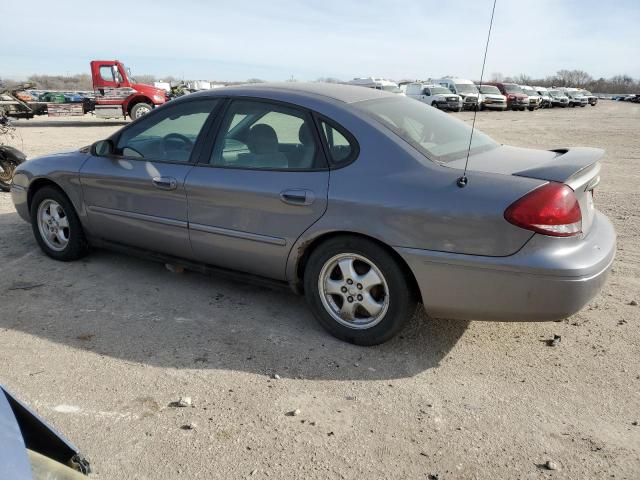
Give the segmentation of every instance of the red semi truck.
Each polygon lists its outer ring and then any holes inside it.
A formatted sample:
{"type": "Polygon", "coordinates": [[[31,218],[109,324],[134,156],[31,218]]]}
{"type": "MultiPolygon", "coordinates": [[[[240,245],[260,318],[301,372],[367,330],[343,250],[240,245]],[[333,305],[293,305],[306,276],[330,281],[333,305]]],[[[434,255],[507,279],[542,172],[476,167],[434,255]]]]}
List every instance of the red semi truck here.
{"type": "Polygon", "coordinates": [[[90,62],[93,88],[95,99],[85,98],[83,103],[48,103],[44,101],[31,101],[21,96],[27,90],[35,86],[31,84],[25,84],[11,90],[0,89],[0,110],[8,116],[20,118],[31,118],[37,115],[47,114],[56,116],[81,115],[90,112],[101,118],[119,118],[129,116],[134,120],[149,112],[153,107],[166,103],[165,90],[147,84],[137,83],[123,63],[117,60],[95,60],[90,62]]]}
{"type": "Polygon", "coordinates": [[[154,107],[165,103],[166,99],[164,90],[145,84],[137,83],[123,63],[117,60],[95,60],[90,62],[92,79],[95,96],[95,116],[106,118],[115,118],[129,115],[134,120],[147,113],[154,107]]]}

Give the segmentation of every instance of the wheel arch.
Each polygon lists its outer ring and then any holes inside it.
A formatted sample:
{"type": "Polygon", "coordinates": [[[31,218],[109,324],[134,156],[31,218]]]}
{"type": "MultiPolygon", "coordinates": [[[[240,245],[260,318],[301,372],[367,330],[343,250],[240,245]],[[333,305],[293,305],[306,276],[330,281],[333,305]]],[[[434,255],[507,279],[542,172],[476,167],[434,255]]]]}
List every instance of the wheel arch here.
{"type": "Polygon", "coordinates": [[[73,205],[73,202],[62,186],[49,178],[45,177],[34,179],[34,180],[30,182],[27,192],[27,205],[30,211],[33,197],[37,191],[46,186],[50,186],[55,188],[65,195],[71,202],[73,205]]]}
{"type": "Polygon", "coordinates": [[[292,288],[298,293],[303,293],[303,284],[304,272],[309,258],[312,252],[322,244],[331,239],[342,236],[347,237],[356,237],[370,241],[376,244],[385,250],[398,264],[404,272],[419,302],[422,303],[422,299],[421,292],[414,274],[407,263],[397,251],[383,241],[369,235],[358,232],[341,230],[339,231],[332,231],[323,233],[317,236],[302,242],[297,248],[297,255],[294,261],[292,272],[291,281],[292,288]]]}
{"type": "Polygon", "coordinates": [[[128,115],[130,115],[132,108],[137,104],[142,103],[146,103],[150,104],[153,108],[154,104],[152,100],[148,97],[144,95],[135,95],[134,97],[130,98],[125,106],[125,110],[128,115]]]}

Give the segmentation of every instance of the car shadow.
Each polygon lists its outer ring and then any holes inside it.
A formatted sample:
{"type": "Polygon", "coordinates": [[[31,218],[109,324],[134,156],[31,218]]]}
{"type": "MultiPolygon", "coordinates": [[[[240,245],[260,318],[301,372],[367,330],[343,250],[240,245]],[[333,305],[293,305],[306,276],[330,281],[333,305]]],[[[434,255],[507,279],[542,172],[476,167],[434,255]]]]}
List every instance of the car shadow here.
{"type": "Polygon", "coordinates": [[[374,380],[409,377],[439,366],[466,330],[468,322],[429,319],[421,308],[400,335],[383,345],[372,347],[359,347],[337,340],[324,331],[314,319],[303,298],[295,295],[287,289],[275,289],[247,284],[225,278],[190,272],[172,273],[161,264],[103,250],[96,250],[83,260],[67,263],[53,261],[38,250],[29,225],[21,221],[15,213],[0,214],[0,261],[3,265],[0,286],[3,304],[0,316],[0,328],[20,331],[64,345],[127,361],[166,368],[235,370],[268,375],[277,373],[280,377],[326,380],[374,380]]]}

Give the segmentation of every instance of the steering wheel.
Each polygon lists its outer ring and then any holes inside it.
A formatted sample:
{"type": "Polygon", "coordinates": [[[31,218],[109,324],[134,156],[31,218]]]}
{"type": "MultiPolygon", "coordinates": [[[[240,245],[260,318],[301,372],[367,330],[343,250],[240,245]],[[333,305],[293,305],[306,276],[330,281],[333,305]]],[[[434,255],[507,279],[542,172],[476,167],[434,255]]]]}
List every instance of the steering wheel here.
{"type": "Polygon", "coordinates": [[[179,149],[181,150],[190,151],[193,146],[193,142],[189,138],[184,135],[177,133],[170,133],[163,137],[163,147],[166,153],[168,149],[168,143],[172,140],[176,140],[181,141],[184,145],[179,149]]]}

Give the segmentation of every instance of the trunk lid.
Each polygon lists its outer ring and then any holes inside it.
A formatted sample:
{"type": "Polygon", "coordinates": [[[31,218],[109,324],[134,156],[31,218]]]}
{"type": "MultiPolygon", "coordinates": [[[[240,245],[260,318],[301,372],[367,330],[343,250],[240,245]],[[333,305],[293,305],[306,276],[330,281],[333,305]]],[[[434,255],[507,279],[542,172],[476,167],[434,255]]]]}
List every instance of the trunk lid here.
{"type": "MultiPolygon", "coordinates": [[[[582,215],[582,229],[584,233],[589,232],[594,216],[593,190],[599,182],[599,177],[601,166],[599,161],[605,152],[601,149],[584,147],[573,147],[550,150],[530,149],[508,146],[501,147],[469,157],[468,172],[478,171],[537,179],[543,181],[564,183],[573,189],[579,202],[582,215]]],[[[464,169],[465,158],[446,163],[448,167],[464,169]]]]}

